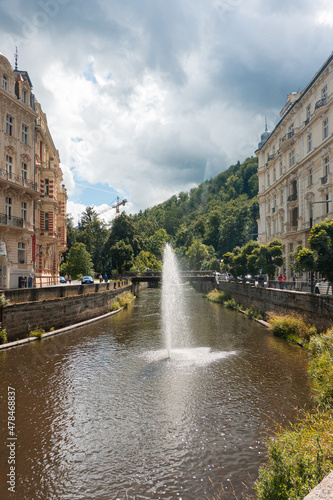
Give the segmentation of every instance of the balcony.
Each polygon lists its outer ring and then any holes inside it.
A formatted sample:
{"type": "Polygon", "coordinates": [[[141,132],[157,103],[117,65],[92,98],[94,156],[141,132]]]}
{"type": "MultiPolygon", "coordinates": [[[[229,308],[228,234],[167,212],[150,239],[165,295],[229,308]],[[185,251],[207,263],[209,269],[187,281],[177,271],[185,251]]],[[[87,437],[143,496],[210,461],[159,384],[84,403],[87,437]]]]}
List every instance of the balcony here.
{"type": "Polygon", "coordinates": [[[275,154],[272,154],[268,155],[267,161],[269,161],[274,160],[274,159],[276,155],[275,154]]]}
{"type": "Polygon", "coordinates": [[[37,183],[31,180],[30,180],[18,175],[11,172],[7,172],[6,170],[2,169],[0,169],[0,180],[3,179],[27,188],[32,190],[37,191],[37,183]]]}
{"type": "Polygon", "coordinates": [[[327,184],[328,180],[328,176],[326,174],[325,176],[321,178],[321,183],[322,185],[327,184]]]}
{"type": "Polygon", "coordinates": [[[297,199],[297,193],[295,193],[291,194],[289,197],[288,195],[287,202],[296,201],[297,199]]]}
{"type": "Polygon", "coordinates": [[[295,133],[293,129],[292,131],[291,131],[286,134],[281,138],[280,143],[282,143],[290,139],[294,136],[295,133]]]}
{"type": "Polygon", "coordinates": [[[1,214],[0,212],[0,224],[8,225],[9,226],[23,228],[24,226],[24,222],[23,218],[21,218],[13,216],[9,216],[6,214],[1,214]]]}
{"type": "Polygon", "coordinates": [[[327,98],[325,97],[319,100],[315,103],[315,109],[317,109],[327,104],[327,98]]]}
{"type": "Polygon", "coordinates": [[[310,117],[308,117],[304,122],[305,127],[307,124],[308,126],[309,120],[310,122],[310,117]]]}

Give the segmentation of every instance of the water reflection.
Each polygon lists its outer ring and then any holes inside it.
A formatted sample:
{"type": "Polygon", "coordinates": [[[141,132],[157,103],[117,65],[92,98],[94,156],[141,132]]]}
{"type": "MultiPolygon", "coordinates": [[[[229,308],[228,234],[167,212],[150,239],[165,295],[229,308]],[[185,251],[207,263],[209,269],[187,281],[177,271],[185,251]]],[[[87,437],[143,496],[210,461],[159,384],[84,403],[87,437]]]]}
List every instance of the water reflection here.
{"type": "MultiPolygon", "coordinates": [[[[230,481],[239,497],[245,489],[242,483],[250,475],[254,480],[263,457],[262,442],[274,421],[284,424],[295,417],[294,407],[308,402],[308,389],[303,356],[300,350],[270,336],[265,329],[239,314],[207,302],[190,288],[185,290],[190,303],[187,319],[192,335],[190,347],[177,350],[173,359],[167,359],[162,333],[159,290],[149,290],[141,295],[128,311],[81,329],[0,354],[1,395],[4,399],[8,384],[14,386],[17,392],[16,424],[18,431],[17,468],[17,499],[124,499],[126,494],[141,499],[200,499],[214,495],[211,480],[217,485],[223,483],[230,493],[230,481]]],[[[7,451],[3,440],[1,444],[1,471],[7,470],[7,451]]],[[[8,498],[3,471],[0,489],[0,498],[8,498]]],[[[6,415],[2,404],[1,433],[6,436],[6,415]]],[[[233,498],[228,492],[224,498],[233,498]]]]}

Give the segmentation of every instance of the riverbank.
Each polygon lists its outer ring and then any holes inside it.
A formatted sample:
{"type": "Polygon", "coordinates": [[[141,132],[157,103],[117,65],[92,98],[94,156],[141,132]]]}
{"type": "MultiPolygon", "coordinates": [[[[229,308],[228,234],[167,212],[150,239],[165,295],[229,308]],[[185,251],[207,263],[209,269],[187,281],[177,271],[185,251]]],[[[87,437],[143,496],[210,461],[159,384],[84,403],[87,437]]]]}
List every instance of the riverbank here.
{"type": "Polygon", "coordinates": [[[95,318],[99,318],[110,312],[112,303],[118,296],[132,291],[132,284],[127,280],[114,282],[88,285],[80,285],[52,287],[43,289],[24,289],[5,291],[5,297],[10,303],[2,308],[2,327],[7,331],[7,338],[9,342],[16,341],[27,337],[32,330],[43,330],[48,332],[61,329],[71,325],[95,318]]]}

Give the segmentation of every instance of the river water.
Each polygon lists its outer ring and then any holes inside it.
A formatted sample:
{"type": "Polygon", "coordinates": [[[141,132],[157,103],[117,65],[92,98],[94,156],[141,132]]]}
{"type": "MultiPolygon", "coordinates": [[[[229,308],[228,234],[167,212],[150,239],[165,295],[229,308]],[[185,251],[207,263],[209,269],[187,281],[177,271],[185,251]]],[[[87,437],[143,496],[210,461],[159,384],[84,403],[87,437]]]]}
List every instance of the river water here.
{"type": "Polygon", "coordinates": [[[0,353],[1,405],[0,426],[0,499],[36,500],[96,500],[135,499],[169,499],[198,500],[211,499],[222,483],[225,490],[224,500],[233,498],[232,489],[241,498],[257,477],[258,467],[265,459],[264,442],[276,423],[284,425],[296,418],[296,408],[310,403],[305,359],[301,350],[271,336],[265,328],[238,313],[208,302],[190,287],[183,287],[188,307],[186,317],[191,335],[188,345],[176,350],[171,359],[167,359],[163,338],[161,314],[161,294],[159,289],[150,289],[141,293],[128,310],[80,329],[0,353]],[[7,421],[7,389],[9,385],[15,393],[15,447],[10,456],[7,421]],[[8,493],[9,458],[15,456],[15,494],[8,493]]]}

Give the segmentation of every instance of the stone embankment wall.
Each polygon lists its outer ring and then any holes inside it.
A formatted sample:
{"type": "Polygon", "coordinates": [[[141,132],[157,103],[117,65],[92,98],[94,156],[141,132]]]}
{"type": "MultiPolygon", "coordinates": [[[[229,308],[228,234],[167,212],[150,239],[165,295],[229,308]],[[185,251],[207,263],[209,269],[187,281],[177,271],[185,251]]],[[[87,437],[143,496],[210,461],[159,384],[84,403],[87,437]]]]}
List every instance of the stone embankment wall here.
{"type": "Polygon", "coordinates": [[[31,329],[38,327],[48,331],[52,328],[58,329],[76,323],[102,315],[110,311],[112,301],[119,295],[124,294],[132,289],[132,285],[127,281],[85,285],[75,285],[33,289],[8,290],[4,293],[11,303],[3,309],[3,326],[6,330],[8,339],[10,341],[27,336],[31,329]]]}
{"type": "Polygon", "coordinates": [[[265,312],[286,313],[298,313],[307,316],[315,324],[329,327],[333,325],[333,296],[322,295],[296,291],[256,287],[249,284],[236,283],[221,281],[218,283],[194,283],[193,286],[202,293],[207,293],[214,288],[227,292],[239,303],[246,308],[253,306],[260,310],[265,312]]]}

